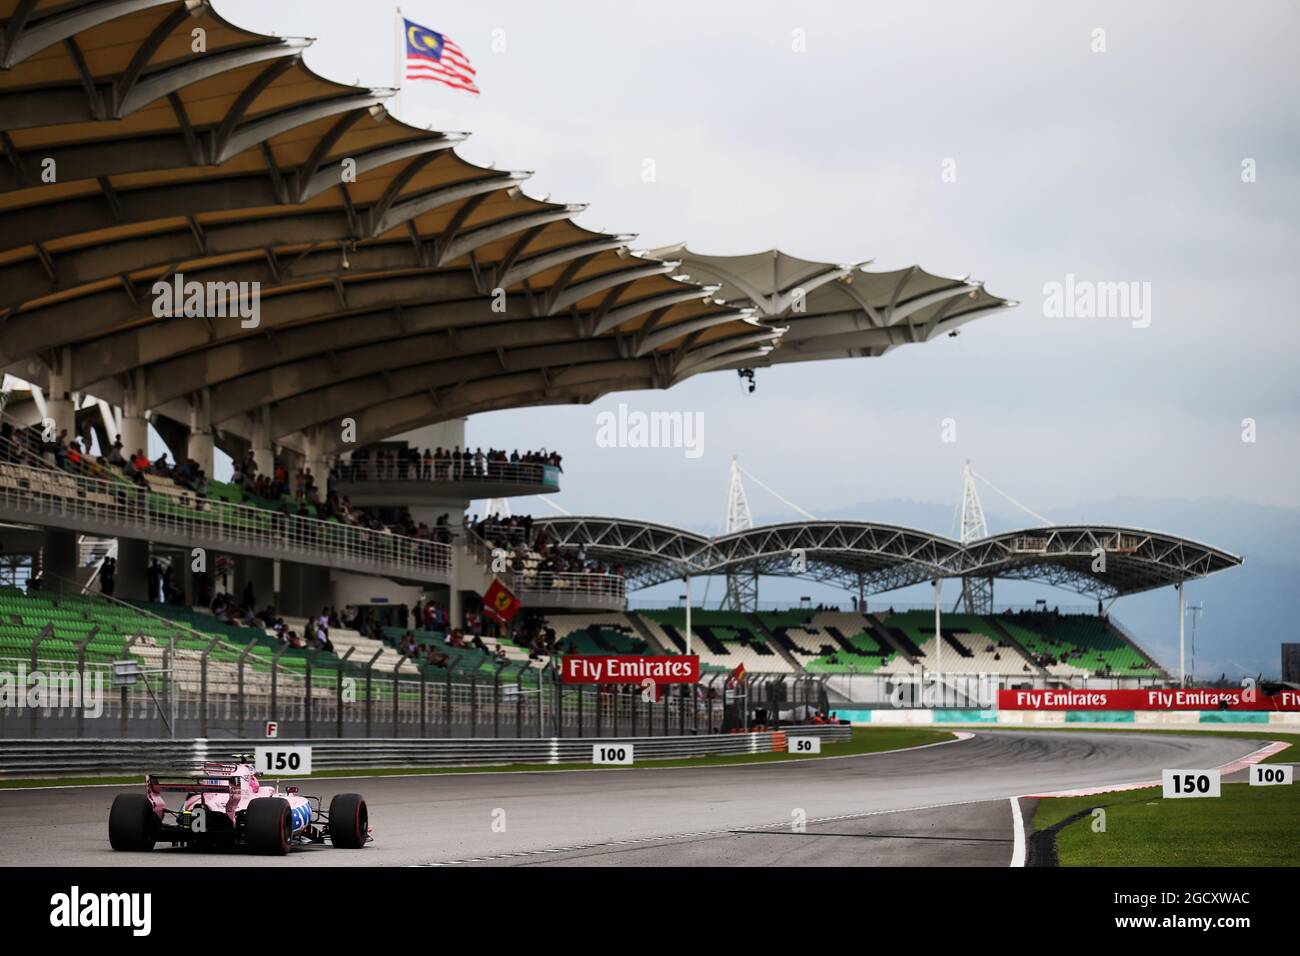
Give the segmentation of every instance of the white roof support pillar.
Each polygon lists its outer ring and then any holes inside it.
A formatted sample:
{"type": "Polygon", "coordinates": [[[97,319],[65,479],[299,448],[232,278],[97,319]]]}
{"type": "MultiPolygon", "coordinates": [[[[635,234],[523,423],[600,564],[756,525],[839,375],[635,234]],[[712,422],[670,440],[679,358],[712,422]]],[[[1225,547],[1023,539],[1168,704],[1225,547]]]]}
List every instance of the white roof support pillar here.
{"type": "Polygon", "coordinates": [[[122,414],[120,424],[120,435],[123,445],[123,454],[129,457],[139,450],[148,455],[148,431],[147,410],[144,406],[145,386],[144,368],[136,368],[130,375],[130,382],[123,392],[122,414]]]}
{"type": "Polygon", "coordinates": [[[55,350],[49,369],[49,388],[46,400],[46,417],[53,420],[55,437],[66,430],[69,442],[76,437],[75,418],[75,399],[71,389],[71,383],[73,379],[71,348],[66,346],[55,350]]]}
{"type": "Polygon", "coordinates": [[[211,393],[209,388],[203,387],[191,397],[191,411],[190,432],[187,445],[187,456],[193,459],[210,479],[213,474],[215,449],[211,418],[211,393]]]}
{"type": "Polygon", "coordinates": [[[327,455],[323,429],[319,427],[314,427],[305,432],[304,455],[304,468],[311,474],[323,499],[330,467],[329,455],[327,455]]]}
{"type": "Polygon", "coordinates": [[[251,444],[254,462],[256,463],[259,475],[274,475],[274,454],[271,439],[271,408],[265,405],[258,408],[254,414],[251,444]]]}
{"type": "MultiPolygon", "coordinates": [[[[107,402],[101,399],[96,399],[106,436],[110,445],[119,438],[119,418],[113,407],[107,402]]],[[[108,449],[102,449],[106,456],[108,449]]]]}
{"type": "Polygon", "coordinates": [[[1185,687],[1187,683],[1185,648],[1185,615],[1184,582],[1176,583],[1178,619],[1179,656],[1179,671],[1178,678],[1180,687],[1185,687]]]}
{"type": "Polygon", "coordinates": [[[933,663],[936,691],[934,707],[945,707],[943,665],[943,639],[941,631],[941,605],[942,579],[936,577],[933,581],[934,595],[934,616],[935,656],[933,663]]]}

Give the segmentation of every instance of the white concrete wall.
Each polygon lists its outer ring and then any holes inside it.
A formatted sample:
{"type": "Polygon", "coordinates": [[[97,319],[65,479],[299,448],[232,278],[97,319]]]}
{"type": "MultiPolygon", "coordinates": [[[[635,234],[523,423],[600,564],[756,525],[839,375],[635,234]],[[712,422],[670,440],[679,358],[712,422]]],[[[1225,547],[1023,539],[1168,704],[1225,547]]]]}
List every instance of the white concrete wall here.
{"type": "Polygon", "coordinates": [[[402,585],[385,578],[334,571],[331,576],[331,588],[333,596],[333,606],[340,609],[349,604],[359,606],[380,602],[392,605],[406,604],[410,608],[421,599],[421,589],[413,586],[402,585]]]}
{"type": "Polygon", "coordinates": [[[432,450],[440,446],[444,448],[464,447],[466,418],[458,418],[452,420],[426,426],[394,436],[390,440],[407,442],[413,447],[417,447],[422,451],[426,448],[432,450]]]}

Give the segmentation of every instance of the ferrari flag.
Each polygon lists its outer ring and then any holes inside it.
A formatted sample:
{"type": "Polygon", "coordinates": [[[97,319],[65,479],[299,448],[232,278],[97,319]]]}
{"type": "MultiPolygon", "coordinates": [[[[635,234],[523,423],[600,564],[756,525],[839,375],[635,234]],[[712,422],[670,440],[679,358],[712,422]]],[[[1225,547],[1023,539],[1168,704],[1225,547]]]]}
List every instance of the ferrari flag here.
{"type": "Polygon", "coordinates": [[[501,623],[509,623],[515,616],[520,606],[519,599],[503,585],[499,579],[494,579],[483,597],[483,612],[501,623]]]}

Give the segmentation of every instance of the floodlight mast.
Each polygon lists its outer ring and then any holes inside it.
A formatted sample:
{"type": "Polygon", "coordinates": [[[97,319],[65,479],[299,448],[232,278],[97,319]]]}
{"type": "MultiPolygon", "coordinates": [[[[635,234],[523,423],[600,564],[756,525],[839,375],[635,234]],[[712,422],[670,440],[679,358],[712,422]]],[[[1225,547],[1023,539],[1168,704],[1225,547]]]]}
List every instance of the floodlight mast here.
{"type": "Polygon", "coordinates": [[[1199,602],[1196,604],[1185,604],[1183,610],[1184,616],[1190,613],[1192,619],[1191,646],[1191,658],[1190,677],[1194,685],[1195,682],[1195,669],[1196,635],[1197,623],[1200,616],[1204,611],[1204,602],[1199,602]]]}
{"type": "MultiPolygon", "coordinates": [[[[723,523],[723,532],[727,535],[754,527],[737,458],[734,454],[731,461],[726,510],[723,523]]],[[[756,567],[753,571],[730,569],[726,572],[726,589],[722,605],[723,609],[750,613],[757,612],[758,592],[758,572],[756,567]]]]}
{"type": "MultiPolygon", "coordinates": [[[[988,536],[988,529],[982,506],[975,483],[975,476],[969,458],[963,470],[963,485],[961,511],[960,542],[965,545],[988,536]]],[[[993,595],[993,582],[991,577],[977,577],[967,576],[962,579],[961,601],[966,613],[985,615],[992,613],[993,595]]]]}

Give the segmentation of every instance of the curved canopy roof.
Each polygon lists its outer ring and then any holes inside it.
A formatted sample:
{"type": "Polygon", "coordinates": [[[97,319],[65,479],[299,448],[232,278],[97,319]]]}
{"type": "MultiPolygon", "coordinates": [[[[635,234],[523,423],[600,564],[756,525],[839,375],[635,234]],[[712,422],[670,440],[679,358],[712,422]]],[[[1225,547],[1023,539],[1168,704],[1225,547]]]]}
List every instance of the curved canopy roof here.
{"type": "Polygon", "coordinates": [[[68,363],[71,388],[115,400],[127,383],[143,383],[138,403],[152,409],[192,394],[198,384],[217,385],[212,414],[218,424],[270,405],[276,440],[353,415],[361,442],[416,425],[509,405],[590,400],[614,389],[665,387],[718,361],[757,358],[780,336],[744,311],[718,304],[710,289],[670,276],[673,265],[629,252],[630,236],[595,233],[571,222],[583,206],[532,199],[518,188],[529,175],[480,167],[462,160],[452,148],[465,137],[400,124],[382,108],[392,90],[353,88],[315,75],[301,59],[309,40],[266,36],[239,29],[203,2],[120,0],[60,3],[0,0],[0,363],[21,377],[38,381],[41,364],[68,363]],[[152,285],[180,273],[188,282],[260,282],[260,324],[154,316],[152,285]],[[206,51],[192,50],[195,29],[204,30],[206,51]]]}
{"type": "MultiPolygon", "coordinates": [[[[276,443],[335,451],[339,419],[352,417],[360,443],[475,412],[533,404],[587,402],[614,390],[668,387],[695,373],[773,362],[786,323],[722,301],[716,288],[673,274],[678,263],[630,251],[631,236],[592,232],[571,221],[584,206],[531,198],[520,189],[529,174],[481,167],[459,158],[454,148],[465,136],[416,128],[394,120],[383,107],[393,90],[356,88],[318,76],[302,60],[310,39],[264,36],[229,23],[205,0],[0,0],[0,368],[40,385],[57,369],[65,388],[116,403],[167,411],[203,406],[197,390],[209,386],[212,423],[245,434],[264,408],[276,443]],[[260,322],[253,329],[232,318],[156,317],[151,289],[179,274],[187,281],[260,284],[260,322]]],[[[930,292],[933,277],[917,272],[884,313],[874,290],[871,297],[886,336],[918,334],[901,313],[930,292]]],[[[817,350],[790,349],[790,358],[879,353],[884,348],[821,330],[817,350]]],[[[789,322],[797,347],[813,330],[802,316],[789,322]]]]}
{"type": "Polygon", "coordinates": [[[802,577],[865,593],[878,593],[939,578],[967,576],[1035,580],[1098,598],[1114,597],[1187,581],[1242,564],[1241,557],[1194,541],[1153,531],[1109,526],[1055,526],[996,534],[965,545],[929,532],[867,522],[822,520],[761,526],[715,538],[628,519],[563,516],[535,520],[550,542],[568,548],[585,547],[589,556],[623,565],[631,587],[645,587],[691,575],[708,575],[740,570],[765,575],[802,577]]]}
{"type": "Polygon", "coordinates": [[[751,365],[836,358],[880,356],[897,345],[921,342],[952,332],[970,320],[1018,304],[988,293],[980,282],[931,274],[918,266],[887,272],[868,272],[867,263],[833,264],[800,259],[775,249],[747,255],[723,256],[698,254],[684,244],[652,250],[651,255],[680,261],[678,276],[719,285],[719,296],[732,304],[754,308],[762,319],[788,327],[781,341],[781,350],[755,360],[751,365]]]}
{"type": "Polygon", "coordinates": [[[697,556],[707,550],[710,538],[689,531],[632,519],[563,516],[535,519],[535,527],[544,528],[549,543],[565,548],[582,546],[589,557],[622,566],[630,587],[644,587],[682,577],[684,569],[697,565],[697,556]]]}

